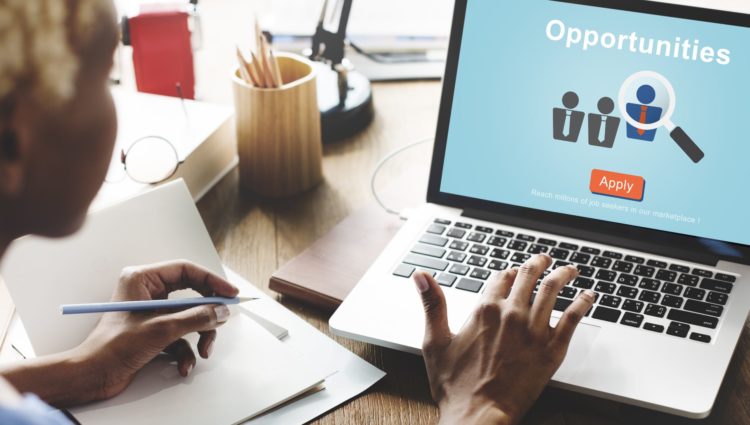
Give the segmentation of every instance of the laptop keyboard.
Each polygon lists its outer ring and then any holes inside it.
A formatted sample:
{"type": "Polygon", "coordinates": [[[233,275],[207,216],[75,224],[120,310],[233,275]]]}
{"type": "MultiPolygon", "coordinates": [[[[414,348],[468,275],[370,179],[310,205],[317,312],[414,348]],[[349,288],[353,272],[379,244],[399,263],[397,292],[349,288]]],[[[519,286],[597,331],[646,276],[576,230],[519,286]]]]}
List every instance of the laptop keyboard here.
{"type": "Polygon", "coordinates": [[[722,317],[737,276],[732,274],[652,259],[643,256],[629,255],[613,250],[608,250],[494,228],[438,218],[426,228],[425,232],[392,273],[397,276],[409,279],[416,270],[430,271],[441,286],[478,294],[493,273],[519,266],[535,254],[548,254],[553,260],[552,269],[571,264],[578,268],[580,276],[561,289],[553,309],[564,312],[581,290],[591,289],[596,292],[596,302],[586,316],[590,318],[709,344],[722,317]]]}

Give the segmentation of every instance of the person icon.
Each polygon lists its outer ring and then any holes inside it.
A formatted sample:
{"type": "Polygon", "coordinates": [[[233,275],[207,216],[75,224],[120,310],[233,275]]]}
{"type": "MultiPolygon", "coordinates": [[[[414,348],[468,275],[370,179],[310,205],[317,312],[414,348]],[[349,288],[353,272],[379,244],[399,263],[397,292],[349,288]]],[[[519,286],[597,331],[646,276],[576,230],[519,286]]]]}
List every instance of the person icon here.
{"type": "MultiPolygon", "coordinates": [[[[640,123],[647,124],[652,124],[658,122],[661,118],[663,111],[661,107],[649,106],[655,99],[656,93],[654,89],[651,85],[645,84],[638,88],[636,95],[640,104],[630,103],[626,104],[626,112],[630,117],[640,123]]],[[[639,129],[629,124],[627,126],[627,137],[631,139],[653,142],[656,134],[656,130],[647,130],[639,129]]]]}
{"type": "Polygon", "coordinates": [[[615,142],[621,119],[610,115],[614,110],[614,101],[608,97],[602,97],[599,101],[597,106],[600,114],[590,113],[588,119],[589,145],[607,148],[612,148],[615,142]]]}
{"type": "Polygon", "coordinates": [[[585,113],[574,109],[579,105],[579,97],[575,92],[570,91],[563,95],[562,102],[565,109],[561,108],[553,108],[553,136],[555,140],[577,143],[582,128],[585,117],[585,113]]]}

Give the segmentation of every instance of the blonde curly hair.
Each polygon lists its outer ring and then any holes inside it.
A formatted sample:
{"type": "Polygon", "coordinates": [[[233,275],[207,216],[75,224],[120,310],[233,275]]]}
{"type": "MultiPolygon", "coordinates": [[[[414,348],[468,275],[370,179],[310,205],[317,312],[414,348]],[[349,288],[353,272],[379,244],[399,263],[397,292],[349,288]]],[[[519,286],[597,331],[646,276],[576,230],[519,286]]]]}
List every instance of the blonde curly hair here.
{"type": "Polygon", "coordinates": [[[0,102],[6,102],[13,94],[28,95],[40,105],[55,106],[74,96],[76,78],[80,63],[80,52],[75,50],[88,42],[93,33],[97,20],[105,13],[114,16],[114,7],[111,0],[0,0],[0,102]]]}

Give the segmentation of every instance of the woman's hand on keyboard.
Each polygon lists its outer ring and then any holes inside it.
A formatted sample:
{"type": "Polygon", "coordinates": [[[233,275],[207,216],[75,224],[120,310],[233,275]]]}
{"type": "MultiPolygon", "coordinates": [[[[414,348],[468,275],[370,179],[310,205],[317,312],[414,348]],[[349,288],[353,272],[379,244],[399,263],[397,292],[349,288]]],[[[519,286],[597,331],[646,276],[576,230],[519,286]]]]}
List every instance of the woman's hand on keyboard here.
{"type": "Polygon", "coordinates": [[[426,318],[423,352],[433,397],[439,405],[442,423],[487,423],[516,424],[538,397],[564,359],[575,328],[596,300],[593,291],[585,291],[570,305],[554,328],[550,326],[551,314],[560,289],[579,275],[577,269],[572,266],[558,268],[542,279],[542,274],[551,266],[552,260],[548,255],[536,255],[521,266],[496,275],[487,285],[479,305],[467,323],[456,336],[449,329],[446,301],[441,288],[429,273],[417,272],[414,277],[423,302],[426,318]],[[534,290],[540,278],[542,281],[535,296],[534,290]]]}

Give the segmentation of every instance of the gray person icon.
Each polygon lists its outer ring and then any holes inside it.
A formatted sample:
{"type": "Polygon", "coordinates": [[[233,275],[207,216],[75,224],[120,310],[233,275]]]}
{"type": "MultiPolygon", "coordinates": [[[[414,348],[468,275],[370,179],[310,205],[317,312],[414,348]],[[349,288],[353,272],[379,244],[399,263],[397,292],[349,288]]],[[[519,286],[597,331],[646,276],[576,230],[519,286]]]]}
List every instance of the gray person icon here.
{"type": "Polygon", "coordinates": [[[602,97],[599,101],[597,106],[600,114],[589,113],[588,120],[589,145],[607,148],[612,148],[615,142],[621,119],[610,115],[614,110],[614,101],[608,97],[602,97]]]}
{"type": "Polygon", "coordinates": [[[565,93],[562,99],[563,106],[567,109],[559,108],[553,108],[553,137],[556,140],[577,143],[585,117],[585,113],[575,110],[579,103],[579,97],[575,92],[571,91],[565,93]]]}

